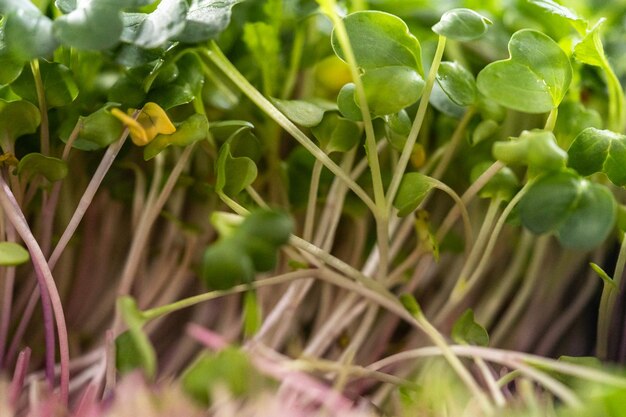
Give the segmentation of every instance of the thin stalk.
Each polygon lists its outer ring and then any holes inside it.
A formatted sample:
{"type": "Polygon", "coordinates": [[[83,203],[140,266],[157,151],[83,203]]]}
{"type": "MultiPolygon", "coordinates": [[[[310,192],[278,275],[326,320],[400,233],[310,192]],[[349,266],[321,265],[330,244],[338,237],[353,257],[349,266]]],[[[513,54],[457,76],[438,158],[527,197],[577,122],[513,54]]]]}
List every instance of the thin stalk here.
{"type": "Polygon", "coordinates": [[[145,214],[141,219],[134,235],[118,288],[118,295],[125,295],[130,293],[131,287],[143,252],[149,236],[151,227],[159,215],[177,182],[180,175],[185,167],[195,147],[195,143],[186,147],[178,159],[166,182],[153,205],[149,207],[145,208],[145,214]]]}
{"type": "Polygon", "coordinates": [[[389,253],[388,218],[390,210],[387,210],[387,204],[378,154],[375,132],[364,88],[358,66],[345,25],[336,12],[337,5],[335,0],[318,0],[323,12],[330,18],[334,25],[334,30],[351,73],[352,80],[355,86],[356,96],[363,120],[365,131],[365,143],[366,153],[372,178],[372,183],[376,208],[374,214],[377,226],[377,239],[380,255],[378,277],[380,281],[385,277],[388,267],[389,253]]]}
{"type": "Polygon", "coordinates": [[[40,113],[41,120],[40,125],[40,143],[41,153],[48,156],[50,151],[49,126],[47,108],[44,86],[42,81],[38,59],[34,59],[30,63],[32,73],[34,78],[40,113]]]}
{"type": "Polygon", "coordinates": [[[468,254],[473,245],[473,233],[471,223],[467,209],[467,208],[462,200],[454,190],[444,183],[434,178],[430,178],[430,180],[435,187],[443,191],[451,197],[454,201],[456,205],[459,209],[463,220],[464,230],[465,239],[466,243],[465,249],[468,254]]]}
{"type": "Polygon", "coordinates": [[[613,275],[614,286],[609,285],[605,285],[603,289],[599,308],[599,312],[597,328],[598,328],[596,350],[597,356],[602,359],[606,359],[608,352],[609,331],[617,297],[621,288],[622,278],[626,264],[626,236],[623,236],[618,257],[613,275]]]}
{"type": "Polygon", "coordinates": [[[166,305],[149,309],[142,312],[142,317],[147,320],[153,320],[179,310],[191,307],[204,302],[229,295],[240,293],[253,289],[261,288],[266,286],[277,285],[311,277],[316,275],[316,269],[308,269],[306,270],[300,270],[269,278],[255,281],[249,284],[243,284],[235,286],[227,290],[212,291],[183,299],[177,301],[166,305]]]}
{"type": "Polygon", "coordinates": [[[551,131],[553,131],[555,127],[558,115],[558,107],[554,107],[550,112],[545,125],[544,130],[551,131]]]}
{"type": "Polygon", "coordinates": [[[4,178],[0,175],[0,204],[9,220],[11,222],[29,250],[34,268],[42,295],[45,299],[46,292],[49,296],[52,309],[54,313],[59,342],[59,349],[61,369],[60,384],[60,399],[63,404],[67,404],[69,391],[69,362],[70,358],[69,351],[68,335],[62,303],[53,277],[47,261],[31,231],[25,218],[4,178]]]}
{"type": "MultiPolygon", "coordinates": [[[[459,345],[452,345],[448,348],[457,355],[464,357],[480,357],[492,363],[497,363],[516,368],[520,364],[547,369],[558,373],[575,377],[579,379],[620,388],[626,388],[626,378],[607,372],[598,369],[548,358],[532,354],[509,350],[477,346],[459,345]]],[[[367,369],[378,370],[398,362],[433,356],[438,356],[442,354],[440,348],[434,346],[405,351],[387,357],[368,366],[367,369]]]]}
{"type": "Polygon", "coordinates": [[[319,159],[333,174],[342,179],[355,194],[369,207],[372,212],[376,213],[376,206],[372,200],[362,188],[344,171],[331,159],[292,122],[256,89],[233,65],[214,42],[211,42],[209,51],[203,51],[203,55],[217,66],[224,74],[228,78],[256,105],[295,139],[317,159],[319,159]]]}
{"type": "Polygon", "coordinates": [[[547,234],[538,238],[533,253],[531,263],[528,268],[523,285],[516,295],[512,304],[508,309],[504,317],[500,320],[492,333],[491,341],[494,345],[498,345],[506,335],[522,310],[531,297],[536,284],[541,275],[541,267],[544,261],[550,237],[547,234]]]}
{"type": "MultiPolygon", "coordinates": [[[[7,343],[9,328],[10,327],[14,288],[16,271],[16,267],[10,267],[5,269],[4,282],[4,291],[2,303],[2,309],[0,319],[0,369],[3,369],[6,362],[5,354],[7,350],[7,343]]],[[[6,237],[9,242],[15,242],[16,236],[14,228],[10,226],[6,228],[6,237]]]]}
{"type": "Polygon", "coordinates": [[[306,26],[298,26],[294,33],[293,45],[291,51],[288,70],[280,97],[283,99],[288,99],[292,95],[299,71],[304,47],[306,26]]]}
{"type": "Polygon", "coordinates": [[[450,140],[446,146],[445,151],[431,177],[438,179],[444,174],[453,158],[456,150],[463,139],[464,139],[466,130],[468,125],[476,111],[474,107],[470,107],[465,112],[455,129],[450,140]]]}
{"type": "Polygon", "coordinates": [[[420,131],[426,112],[431,92],[435,82],[438,69],[445,49],[446,39],[444,36],[439,36],[437,47],[425,85],[417,112],[410,132],[402,152],[395,171],[387,191],[387,211],[391,212],[393,203],[403,175],[410,159],[412,151],[420,131]]]}
{"type": "MultiPolygon", "coordinates": [[[[51,270],[55,267],[58,261],[85,214],[111,165],[124,144],[129,133],[128,127],[126,128],[118,141],[110,145],[104,155],[96,171],[90,181],[78,204],[76,209],[50,257],[48,263],[51,270]]],[[[137,118],[139,111],[136,111],[132,117],[137,118]]]]}
{"type": "Polygon", "coordinates": [[[308,199],[303,232],[303,239],[305,240],[310,241],[312,237],[315,218],[315,214],[317,202],[317,197],[320,179],[323,166],[319,160],[316,160],[314,164],[311,176],[308,199]]]}
{"type": "Polygon", "coordinates": [[[453,369],[479,402],[484,411],[490,416],[494,410],[492,405],[477,383],[469,372],[463,365],[459,359],[450,349],[445,339],[439,332],[427,319],[424,315],[420,313],[415,316],[408,312],[392,294],[387,291],[378,291],[372,290],[352,281],[341,275],[329,270],[320,270],[319,274],[319,278],[336,285],[349,290],[366,298],[371,302],[375,303],[400,317],[425,333],[428,337],[437,347],[441,349],[443,355],[453,369]]]}

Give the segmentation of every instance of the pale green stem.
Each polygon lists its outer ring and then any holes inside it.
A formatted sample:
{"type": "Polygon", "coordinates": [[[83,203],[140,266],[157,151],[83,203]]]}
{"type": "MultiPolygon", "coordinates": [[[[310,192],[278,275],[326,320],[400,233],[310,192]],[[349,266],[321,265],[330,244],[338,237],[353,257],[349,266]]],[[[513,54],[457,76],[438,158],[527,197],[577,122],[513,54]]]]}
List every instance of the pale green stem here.
{"type": "MultiPolygon", "coordinates": [[[[487,347],[460,345],[453,345],[447,347],[457,355],[465,357],[480,357],[490,362],[497,363],[514,368],[520,364],[524,364],[559,373],[565,375],[569,375],[580,379],[620,388],[626,388],[626,378],[607,372],[598,369],[522,352],[487,347]]],[[[367,369],[378,370],[401,361],[413,360],[418,358],[442,355],[441,349],[433,346],[405,351],[389,356],[366,367],[367,369]]]]}
{"type": "Polygon", "coordinates": [[[431,176],[438,179],[443,175],[451,162],[455,152],[463,139],[468,125],[475,113],[475,108],[470,106],[464,114],[462,118],[459,122],[450,140],[446,146],[445,151],[435,170],[431,176]]]}
{"type": "Polygon", "coordinates": [[[347,185],[370,209],[375,214],[377,209],[373,201],[361,187],[326,154],[293,123],[254,87],[234,66],[224,55],[216,44],[213,41],[210,46],[210,51],[203,51],[203,55],[210,60],[253,102],[272,119],[277,123],[317,159],[321,161],[331,172],[344,181],[347,185]]]}
{"type": "Polygon", "coordinates": [[[446,39],[444,36],[439,36],[437,47],[425,85],[418,109],[414,121],[390,184],[387,193],[387,211],[391,212],[393,203],[403,175],[410,159],[415,144],[425,117],[431,92],[435,82],[438,69],[445,49],[446,39]]]}
{"type": "Polygon", "coordinates": [[[194,306],[200,303],[230,295],[244,292],[249,290],[273,285],[277,285],[316,276],[316,269],[307,269],[305,270],[299,270],[269,278],[255,281],[249,284],[243,284],[235,286],[227,290],[212,291],[183,299],[166,305],[152,308],[142,312],[142,317],[148,320],[152,320],[180,310],[194,306]]]}
{"type": "Polygon", "coordinates": [[[558,107],[554,107],[550,112],[545,125],[544,130],[551,131],[553,131],[555,127],[558,115],[558,107]]]}
{"type": "Polygon", "coordinates": [[[613,276],[614,286],[604,284],[600,304],[597,328],[598,328],[597,334],[596,355],[602,359],[606,359],[608,352],[608,342],[612,317],[617,297],[620,291],[622,277],[626,263],[626,236],[623,236],[621,245],[613,276]]]}
{"type": "Polygon", "coordinates": [[[439,189],[443,191],[449,195],[455,202],[460,211],[464,226],[464,231],[466,243],[465,251],[466,250],[468,254],[473,245],[473,235],[471,223],[467,209],[463,201],[454,190],[444,183],[438,180],[433,178],[429,178],[429,180],[433,185],[434,187],[439,189]]]}
{"type": "Polygon", "coordinates": [[[319,160],[316,160],[312,171],[309,191],[308,200],[303,233],[303,240],[311,241],[315,219],[315,215],[317,202],[317,197],[319,186],[320,178],[323,166],[319,160]]]}
{"type": "Polygon", "coordinates": [[[371,174],[376,208],[374,214],[377,226],[377,237],[379,253],[378,277],[381,281],[387,273],[389,253],[388,212],[377,148],[376,138],[368,103],[358,66],[344,22],[337,14],[335,0],[318,0],[322,8],[334,24],[334,33],[337,37],[345,59],[349,67],[352,79],[355,86],[357,100],[362,116],[365,129],[365,146],[371,174]]]}
{"type": "Polygon", "coordinates": [[[41,76],[38,58],[30,62],[32,74],[33,74],[38,101],[41,119],[40,126],[40,141],[41,153],[45,155],[49,155],[49,125],[45,92],[41,76]]]}
{"type": "Polygon", "coordinates": [[[281,99],[289,99],[292,93],[295,85],[300,67],[305,39],[305,26],[296,28],[294,35],[294,39],[290,57],[290,63],[281,94],[281,99]]]}

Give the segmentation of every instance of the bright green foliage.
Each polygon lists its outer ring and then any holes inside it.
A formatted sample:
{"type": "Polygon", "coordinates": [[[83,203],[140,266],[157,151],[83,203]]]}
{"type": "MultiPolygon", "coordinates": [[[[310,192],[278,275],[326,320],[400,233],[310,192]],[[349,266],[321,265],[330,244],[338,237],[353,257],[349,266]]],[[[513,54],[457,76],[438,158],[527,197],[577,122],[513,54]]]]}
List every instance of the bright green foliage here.
{"type": "Polygon", "coordinates": [[[437,81],[442,89],[451,100],[458,105],[463,106],[469,106],[474,104],[476,100],[477,94],[476,82],[473,76],[468,70],[458,63],[454,62],[442,62],[439,67],[437,77],[437,81]]]}
{"type": "Polygon", "coordinates": [[[529,113],[539,113],[548,112],[559,105],[569,87],[572,77],[572,69],[568,56],[551,38],[535,30],[521,30],[513,34],[509,43],[510,59],[490,63],[478,74],[477,85],[480,92],[503,106],[516,110],[529,113]]]}
{"type": "Polygon", "coordinates": [[[317,126],[322,120],[326,111],[333,109],[333,105],[320,102],[312,102],[301,100],[284,100],[272,98],[272,103],[293,122],[304,127],[310,127],[317,126]]]}
{"type": "Polygon", "coordinates": [[[538,234],[550,232],[554,232],[561,243],[566,247],[578,249],[592,249],[604,241],[612,230],[616,219],[616,204],[612,193],[603,185],[592,183],[579,177],[570,171],[558,171],[542,175],[534,182],[519,202],[519,213],[522,224],[531,231],[538,234]]]}
{"type": "MultiPolygon", "coordinates": [[[[108,111],[109,106],[105,106],[86,117],[81,116],[78,121],[79,125],[78,135],[76,141],[72,144],[75,148],[83,150],[95,150],[103,148],[120,139],[123,129],[123,124],[108,111]]],[[[68,130],[65,137],[67,139],[70,133],[68,130]]],[[[73,125],[68,128],[72,129],[73,125]]]]}
{"type": "Polygon", "coordinates": [[[576,14],[573,10],[562,5],[552,0],[527,0],[532,4],[546,12],[559,17],[565,20],[573,26],[579,34],[584,34],[588,25],[587,21],[576,14]]]}
{"type": "Polygon", "coordinates": [[[245,189],[247,186],[251,185],[256,178],[257,174],[257,168],[253,160],[247,157],[233,157],[230,148],[230,144],[228,142],[221,146],[216,166],[217,174],[215,189],[219,193],[235,196],[245,189]]]}
{"type": "Polygon", "coordinates": [[[381,116],[396,113],[416,102],[421,95],[424,88],[424,80],[414,69],[404,66],[388,66],[384,67],[371,69],[365,72],[361,77],[366,97],[370,112],[375,116],[381,116]]]}
{"type": "Polygon", "coordinates": [[[337,152],[346,152],[354,147],[358,144],[361,137],[361,126],[352,121],[342,117],[336,112],[328,112],[317,126],[312,128],[312,132],[323,150],[328,153],[337,152]]]}
{"type": "MultiPolygon", "coordinates": [[[[65,66],[61,64],[48,62],[44,60],[40,60],[39,67],[44,90],[47,108],[52,108],[64,106],[73,102],[78,95],[79,90],[70,70],[65,66]]],[[[32,73],[24,70],[21,74],[11,85],[12,90],[24,99],[29,101],[34,104],[38,104],[38,98],[32,73]]]]}
{"type": "Polygon", "coordinates": [[[608,64],[600,36],[600,29],[606,20],[602,19],[593,27],[589,30],[581,41],[574,46],[574,58],[579,61],[586,64],[599,67],[603,67],[608,66],[608,64]]]}
{"type": "Polygon", "coordinates": [[[201,404],[208,407],[212,401],[212,391],[221,386],[227,389],[229,394],[241,398],[263,385],[264,379],[252,365],[244,352],[236,348],[227,348],[217,353],[203,353],[184,373],[181,378],[184,391],[201,404]]]}
{"type": "Polygon", "coordinates": [[[30,255],[28,251],[21,245],[17,243],[13,242],[0,242],[0,266],[15,266],[20,265],[29,261],[30,259],[30,255]]]}
{"type": "Polygon", "coordinates": [[[354,83],[348,83],[342,87],[338,94],[337,101],[338,108],[343,116],[348,119],[354,121],[362,121],[362,113],[355,100],[355,95],[356,89],[354,83]]]}
{"type": "MultiPolygon", "coordinates": [[[[404,22],[399,18],[390,14],[376,11],[367,11],[350,14],[344,18],[344,24],[346,28],[357,64],[361,69],[366,70],[388,66],[405,66],[417,70],[419,74],[423,73],[421,61],[421,48],[417,39],[412,35],[404,22]]],[[[331,41],[334,51],[342,60],[346,60],[334,30],[331,41]]]]}
{"type": "Polygon", "coordinates": [[[255,210],[248,215],[239,226],[229,225],[227,232],[217,242],[207,248],[203,258],[201,276],[209,288],[219,290],[224,290],[240,284],[252,282],[256,272],[266,272],[272,270],[276,265],[278,249],[287,242],[294,228],[293,222],[290,217],[281,212],[266,210],[255,210]]]}
{"type": "Polygon", "coordinates": [[[420,317],[423,313],[419,304],[415,298],[412,294],[405,293],[400,296],[400,301],[404,307],[412,316],[416,317],[420,317]]]}
{"type": "Polygon", "coordinates": [[[397,113],[389,115],[385,117],[385,136],[393,148],[399,151],[403,149],[412,126],[411,121],[405,110],[403,110],[397,113]]]}
{"type": "Polygon", "coordinates": [[[428,194],[433,187],[433,184],[430,178],[418,172],[405,173],[400,184],[397,195],[394,202],[394,206],[398,209],[398,215],[402,217],[407,215],[414,211],[428,194]]]}
{"type": "Polygon", "coordinates": [[[150,160],[169,146],[177,146],[182,147],[190,145],[201,140],[206,139],[209,131],[209,124],[205,115],[196,114],[191,116],[186,120],[176,126],[176,132],[169,135],[160,134],[144,148],[144,160],[150,160]]]}
{"type": "Polygon", "coordinates": [[[40,123],[40,114],[38,108],[34,105],[24,100],[14,101],[7,101],[0,99],[0,138],[6,138],[13,141],[23,135],[35,132],[40,123]]]}
{"type": "Polygon", "coordinates": [[[485,34],[492,23],[489,19],[472,10],[464,8],[459,8],[445,12],[438,23],[431,28],[435,33],[448,38],[460,41],[470,41],[479,38],[485,34]]]}
{"type": "Polygon", "coordinates": [[[576,137],[568,150],[568,165],[584,176],[588,176],[598,172],[604,172],[614,185],[622,186],[626,185],[626,136],[607,130],[599,130],[591,127],[584,130],[576,137]]]}
{"type": "Polygon", "coordinates": [[[127,332],[123,333],[116,338],[116,365],[120,371],[129,371],[137,368],[141,368],[147,377],[151,378],[155,376],[157,368],[156,355],[154,348],[142,328],[146,320],[133,298],[128,296],[123,296],[118,299],[117,306],[128,328],[127,332]]]}
{"type": "MultiPolygon", "coordinates": [[[[509,201],[515,194],[519,188],[519,181],[513,170],[507,167],[504,167],[498,171],[480,191],[478,195],[482,198],[498,198],[504,201],[509,201]]],[[[470,179],[473,182],[493,164],[487,160],[486,162],[480,163],[474,166],[471,172],[470,179]]]]}
{"type": "Polygon", "coordinates": [[[474,320],[474,313],[472,309],[467,309],[457,320],[454,324],[451,334],[452,338],[456,343],[483,346],[489,346],[489,336],[486,330],[474,320]]]}
{"type": "MultiPolygon", "coordinates": [[[[382,116],[395,113],[416,102],[421,95],[424,87],[423,72],[421,61],[421,48],[419,42],[409,31],[405,23],[397,17],[386,13],[373,11],[351,13],[343,19],[358,68],[362,71],[361,77],[369,109],[373,116],[382,116]]],[[[360,120],[357,115],[358,103],[353,88],[346,85],[339,94],[338,106],[344,116],[352,120],[360,120]],[[352,92],[352,101],[349,99],[352,92]]],[[[332,44],[336,54],[343,60],[347,59],[335,31],[332,32],[332,44]]]]}
{"type": "Polygon", "coordinates": [[[39,175],[43,176],[47,181],[54,182],[64,179],[68,173],[67,163],[60,159],[43,155],[40,153],[33,152],[26,155],[20,160],[17,169],[17,174],[26,180],[31,180],[34,176],[39,175]]]}
{"type": "Polygon", "coordinates": [[[207,248],[203,256],[201,275],[207,287],[216,290],[224,290],[230,288],[235,285],[252,282],[254,278],[254,266],[250,256],[243,252],[238,242],[231,240],[221,240],[207,248]]]}
{"type": "Polygon", "coordinates": [[[532,131],[525,131],[517,138],[511,138],[511,140],[506,142],[496,142],[493,147],[493,154],[495,158],[509,164],[520,164],[527,165],[533,174],[538,172],[554,170],[559,170],[565,166],[567,159],[567,153],[558,146],[555,138],[552,132],[537,129],[532,131]]]}

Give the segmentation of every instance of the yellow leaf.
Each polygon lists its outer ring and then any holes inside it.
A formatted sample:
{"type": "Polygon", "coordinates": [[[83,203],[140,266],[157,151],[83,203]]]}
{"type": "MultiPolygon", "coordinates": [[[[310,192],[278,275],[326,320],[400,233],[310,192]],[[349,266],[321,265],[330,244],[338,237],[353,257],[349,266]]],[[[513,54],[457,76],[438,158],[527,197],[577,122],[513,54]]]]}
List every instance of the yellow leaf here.
{"type": "MultiPolygon", "coordinates": [[[[129,128],[131,139],[136,146],[144,146],[151,142],[158,134],[172,134],[177,130],[168,117],[165,111],[156,103],[150,102],[145,104],[136,119],[118,109],[112,109],[111,113],[129,128]]],[[[135,111],[130,108],[129,113],[131,114],[135,111]]]]}

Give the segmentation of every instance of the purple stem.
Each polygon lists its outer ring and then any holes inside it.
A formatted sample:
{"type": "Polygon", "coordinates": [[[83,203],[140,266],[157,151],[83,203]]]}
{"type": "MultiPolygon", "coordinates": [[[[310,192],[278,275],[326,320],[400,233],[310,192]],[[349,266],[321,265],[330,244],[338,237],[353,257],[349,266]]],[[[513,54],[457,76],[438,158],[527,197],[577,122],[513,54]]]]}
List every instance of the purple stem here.
{"type": "Polygon", "coordinates": [[[14,373],[13,378],[10,385],[9,396],[9,402],[12,407],[16,406],[23,388],[25,377],[27,373],[29,363],[31,354],[31,349],[27,347],[22,351],[20,353],[18,357],[14,373]]]}
{"type": "MultiPolygon", "coordinates": [[[[69,346],[67,330],[62,303],[53,277],[45,257],[38,243],[34,237],[23,214],[3,176],[0,176],[0,203],[6,215],[24,242],[30,253],[41,294],[42,306],[45,307],[44,301],[49,299],[55,317],[59,341],[60,365],[61,372],[60,381],[60,399],[63,404],[67,404],[69,393],[69,346]]],[[[45,322],[46,330],[46,339],[48,342],[50,329],[54,328],[53,323],[45,322]]]]}
{"type": "Polygon", "coordinates": [[[12,363],[17,353],[21,341],[25,333],[30,320],[37,305],[37,301],[39,298],[39,288],[37,285],[31,294],[27,305],[22,314],[17,328],[13,336],[11,344],[7,353],[5,363],[12,363]]]}

